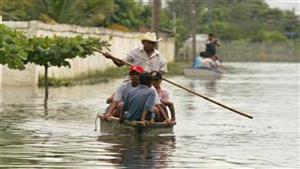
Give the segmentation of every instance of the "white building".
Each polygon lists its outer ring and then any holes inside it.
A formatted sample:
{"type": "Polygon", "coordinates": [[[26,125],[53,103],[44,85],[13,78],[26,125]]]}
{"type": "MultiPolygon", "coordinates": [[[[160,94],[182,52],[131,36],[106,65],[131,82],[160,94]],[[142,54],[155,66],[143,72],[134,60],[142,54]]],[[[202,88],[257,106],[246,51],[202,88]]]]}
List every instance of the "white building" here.
{"type": "MultiPolygon", "coordinates": [[[[180,58],[186,60],[186,59],[190,59],[196,56],[192,56],[192,37],[191,37],[185,41],[182,48],[179,50],[179,54],[180,58]]],[[[206,34],[197,34],[196,37],[196,53],[198,56],[200,52],[205,51],[206,45],[206,40],[208,39],[208,35],[206,34]]]]}

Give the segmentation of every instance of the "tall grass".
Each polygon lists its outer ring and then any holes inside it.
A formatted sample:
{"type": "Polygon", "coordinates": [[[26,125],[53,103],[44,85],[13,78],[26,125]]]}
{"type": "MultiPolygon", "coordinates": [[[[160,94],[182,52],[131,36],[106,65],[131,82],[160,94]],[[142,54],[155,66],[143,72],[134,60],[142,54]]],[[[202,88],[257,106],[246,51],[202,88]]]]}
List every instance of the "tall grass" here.
{"type": "MultiPolygon", "coordinates": [[[[115,67],[109,68],[102,71],[91,71],[82,74],[73,78],[49,78],[49,86],[57,87],[62,86],[71,86],[81,84],[94,84],[98,83],[107,82],[112,79],[117,78],[123,77],[125,78],[128,73],[128,67],[124,67],[126,66],[119,68],[115,67]]],[[[44,86],[44,77],[39,77],[39,80],[38,85],[40,86],[44,86]]]]}
{"type": "Polygon", "coordinates": [[[233,42],[223,43],[218,49],[218,55],[226,62],[300,62],[300,42],[298,41],[276,42],[254,43],[235,41],[237,42],[233,42]]]}

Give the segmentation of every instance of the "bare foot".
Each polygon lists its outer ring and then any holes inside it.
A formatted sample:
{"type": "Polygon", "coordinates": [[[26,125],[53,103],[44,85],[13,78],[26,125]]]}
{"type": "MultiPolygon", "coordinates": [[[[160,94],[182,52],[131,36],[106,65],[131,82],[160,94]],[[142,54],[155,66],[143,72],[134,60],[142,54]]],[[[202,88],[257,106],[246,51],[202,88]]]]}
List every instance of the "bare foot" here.
{"type": "Polygon", "coordinates": [[[169,119],[165,120],[164,123],[168,124],[166,125],[171,125],[171,120],[169,119]]]}
{"type": "Polygon", "coordinates": [[[148,125],[150,123],[147,121],[139,121],[138,123],[142,124],[144,126],[148,125]]]}

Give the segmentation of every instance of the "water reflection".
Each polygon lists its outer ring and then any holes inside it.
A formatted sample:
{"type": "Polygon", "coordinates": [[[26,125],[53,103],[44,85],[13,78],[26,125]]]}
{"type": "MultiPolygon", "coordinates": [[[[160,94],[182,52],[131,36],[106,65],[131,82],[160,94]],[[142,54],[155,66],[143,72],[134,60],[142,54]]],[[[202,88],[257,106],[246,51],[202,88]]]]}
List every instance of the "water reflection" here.
{"type": "Polygon", "coordinates": [[[19,88],[3,88],[3,110],[0,114],[0,168],[106,168],[244,168],[300,168],[299,161],[299,135],[300,94],[299,81],[299,64],[273,64],[257,63],[249,64],[233,63],[231,69],[220,80],[214,81],[185,78],[181,76],[170,77],[170,80],[227,105],[254,116],[254,120],[249,120],[199,97],[186,92],[163,81],[164,88],[170,91],[171,99],[176,105],[176,112],[177,124],[174,128],[174,136],[166,136],[137,138],[132,136],[120,135],[107,136],[102,133],[93,131],[95,114],[104,110],[106,106],[104,101],[115,89],[123,79],[116,80],[107,83],[92,85],[55,88],[50,89],[49,110],[46,116],[43,110],[43,89],[19,88]]]}
{"type": "Polygon", "coordinates": [[[114,159],[109,159],[108,161],[113,164],[116,164],[123,167],[132,168],[139,168],[143,167],[150,168],[167,168],[169,162],[168,158],[172,156],[172,152],[174,152],[176,147],[176,141],[175,136],[157,136],[149,137],[151,136],[129,135],[120,135],[116,136],[110,135],[103,135],[98,137],[98,141],[105,143],[111,144],[111,147],[105,149],[111,153],[116,154],[117,157],[114,159]]]}
{"type": "Polygon", "coordinates": [[[203,86],[204,88],[205,93],[209,93],[210,95],[214,95],[217,91],[217,87],[218,79],[202,80],[204,79],[195,79],[191,81],[189,81],[189,85],[190,89],[191,89],[196,92],[198,92],[196,91],[200,89],[199,88],[203,86]]]}

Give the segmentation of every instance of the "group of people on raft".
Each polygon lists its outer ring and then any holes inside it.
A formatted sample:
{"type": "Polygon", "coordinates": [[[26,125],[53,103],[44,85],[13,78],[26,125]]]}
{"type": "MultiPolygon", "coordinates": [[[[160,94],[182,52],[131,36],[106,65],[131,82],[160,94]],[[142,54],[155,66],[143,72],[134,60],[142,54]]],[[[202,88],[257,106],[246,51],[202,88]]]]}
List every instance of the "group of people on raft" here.
{"type": "Polygon", "coordinates": [[[157,39],[155,33],[147,32],[141,39],[142,46],[135,49],[128,53],[124,60],[117,59],[108,53],[102,53],[106,58],[110,59],[119,67],[125,65],[124,61],[130,63],[131,65],[128,72],[129,76],[116,90],[113,95],[108,98],[107,102],[109,105],[105,111],[104,116],[100,116],[103,120],[112,120],[112,117],[118,117],[121,123],[123,120],[138,121],[143,125],[156,122],[163,122],[170,125],[176,123],[174,103],[170,100],[169,93],[161,87],[164,73],[167,72],[167,64],[166,60],[155,47],[156,45],[161,39],[157,39]]]}
{"type": "Polygon", "coordinates": [[[215,36],[214,34],[209,34],[206,43],[206,48],[205,52],[200,52],[200,54],[195,57],[193,63],[192,68],[198,69],[200,68],[204,68],[211,69],[215,71],[221,71],[221,61],[217,55],[216,54],[216,47],[220,45],[219,41],[218,40],[215,36]]]}

